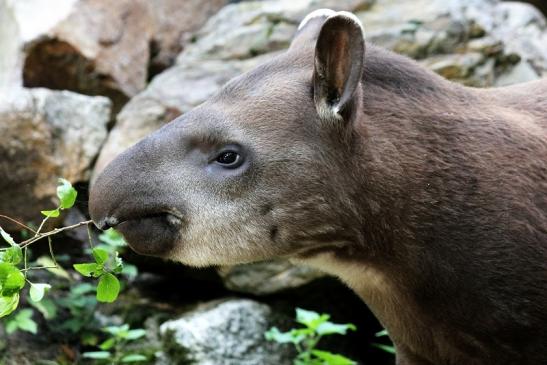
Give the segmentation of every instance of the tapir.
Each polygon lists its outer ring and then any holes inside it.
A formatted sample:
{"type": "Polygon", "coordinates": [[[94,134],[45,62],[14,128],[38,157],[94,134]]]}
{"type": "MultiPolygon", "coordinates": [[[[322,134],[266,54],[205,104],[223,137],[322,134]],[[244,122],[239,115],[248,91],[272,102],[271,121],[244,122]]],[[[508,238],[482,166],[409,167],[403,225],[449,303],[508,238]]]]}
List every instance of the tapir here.
{"type": "Polygon", "coordinates": [[[90,215],[98,228],[116,227],[137,253],[157,256],[197,267],[246,263],[280,257],[320,269],[339,277],[360,296],[387,329],[395,345],[397,365],[547,365],[547,79],[507,87],[486,89],[468,88],[446,80],[409,59],[365,42],[363,25],[352,13],[318,10],[305,17],[286,52],[227,83],[216,95],[135,144],[112,161],[95,181],[90,194],[90,215]]]}

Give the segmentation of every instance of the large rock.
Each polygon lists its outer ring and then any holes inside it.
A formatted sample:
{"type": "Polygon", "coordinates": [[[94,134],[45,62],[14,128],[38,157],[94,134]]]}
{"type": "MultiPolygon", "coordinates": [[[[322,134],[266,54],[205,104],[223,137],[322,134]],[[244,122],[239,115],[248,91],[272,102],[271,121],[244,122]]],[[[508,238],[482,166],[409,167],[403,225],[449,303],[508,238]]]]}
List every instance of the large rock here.
{"type": "Polygon", "coordinates": [[[151,70],[154,74],[174,64],[176,56],[180,53],[184,46],[188,44],[192,39],[193,33],[199,29],[204,23],[228,2],[228,0],[186,0],[182,1],[172,0],[158,0],[150,1],[148,0],[144,2],[148,6],[154,26],[154,30],[151,47],[152,51],[150,63],[151,70]]]}
{"type": "Polygon", "coordinates": [[[12,53],[14,40],[18,40],[19,57],[10,56],[10,73],[23,73],[24,85],[30,87],[45,87],[55,89],[66,89],[92,95],[104,95],[110,97],[117,108],[145,87],[150,66],[154,73],[172,64],[175,57],[181,50],[189,32],[194,31],[224,4],[226,0],[194,1],[160,0],[149,1],[145,0],[60,0],[53,2],[41,0],[16,1],[12,0],[0,0],[0,9],[5,10],[0,17],[5,18],[0,35],[0,39],[8,39],[2,33],[17,33],[18,37],[11,38],[7,44],[0,46],[1,52],[5,46],[12,53]]]}
{"type": "Polygon", "coordinates": [[[169,364],[191,363],[197,365],[291,365],[294,354],[289,346],[266,341],[264,337],[264,332],[274,325],[278,325],[278,321],[269,306],[249,300],[234,299],[205,304],[175,320],[169,321],[160,326],[160,330],[165,346],[164,352],[166,356],[163,363],[169,364]],[[178,354],[178,358],[174,358],[173,354],[178,354]]]}
{"type": "Polygon", "coordinates": [[[256,295],[267,295],[276,293],[284,290],[293,289],[309,283],[312,281],[325,276],[325,274],[316,270],[303,266],[295,266],[284,260],[276,260],[272,261],[263,262],[220,268],[219,273],[227,288],[234,291],[256,295]]]}
{"type": "Polygon", "coordinates": [[[19,51],[19,29],[17,25],[17,21],[14,13],[6,1],[0,1],[0,86],[0,93],[4,90],[21,85],[22,81],[20,72],[15,71],[20,68],[21,59],[19,51]]]}
{"type": "Polygon", "coordinates": [[[547,74],[547,30],[544,18],[538,10],[527,4],[494,0],[418,0],[411,2],[402,2],[394,0],[378,0],[370,10],[358,14],[364,25],[367,32],[367,40],[419,60],[425,65],[454,81],[473,86],[489,86],[528,81],[547,74]]]}
{"type": "Polygon", "coordinates": [[[257,55],[286,48],[289,44],[292,37],[298,25],[305,15],[319,8],[330,8],[336,10],[345,10],[354,12],[370,8],[375,0],[276,0],[272,1],[253,1],[231,4],[223,8],[217,15],[210,19],[202,29],[194,35],[196,41],[188,45],[178,58],[178,62],[183,63],[190,59],[241,59],[253,57],[257,55]]]}
{"type": "MultiPolygon", "coordinates": [[[[38,220],[42,209],[53,209],[57,203],[54,199],[58,177],[63,177],[74,183],[88,180],[91,167],[107,134],[107,124],[110,118],[111,103],[107,98],[85,96],[66,91],[53,91],[45,89],[11,89],[10,93],[0,96],[0,177],[0,214],[4,214],[25,222],[38,220]]],[[[21,228],[11,226],[2,221],[2,226],[9,228],[21,228]]]]}

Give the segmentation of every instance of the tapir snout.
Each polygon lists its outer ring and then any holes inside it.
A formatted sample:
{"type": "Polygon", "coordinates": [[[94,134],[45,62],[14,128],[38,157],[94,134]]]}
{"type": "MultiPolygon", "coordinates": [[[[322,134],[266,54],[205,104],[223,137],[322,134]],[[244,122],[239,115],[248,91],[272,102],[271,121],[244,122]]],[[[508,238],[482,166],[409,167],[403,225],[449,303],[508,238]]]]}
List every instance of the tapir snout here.
{"type": "Polygon", "coordinates": [[[177,174],[177,167],[171,157],[182,154],[182,145],[176,142],[171,126],[149,136],[121,154],[105,168],[91,188],[90,199],[90,215],[99,229],[114,227],[124,235],[133,249],[139,253],[151,255],[165,255],[172,249],[184,220],[184,208],[182,202],[177,198],[180,187],[175,184],[182,177],[177,174]]]}

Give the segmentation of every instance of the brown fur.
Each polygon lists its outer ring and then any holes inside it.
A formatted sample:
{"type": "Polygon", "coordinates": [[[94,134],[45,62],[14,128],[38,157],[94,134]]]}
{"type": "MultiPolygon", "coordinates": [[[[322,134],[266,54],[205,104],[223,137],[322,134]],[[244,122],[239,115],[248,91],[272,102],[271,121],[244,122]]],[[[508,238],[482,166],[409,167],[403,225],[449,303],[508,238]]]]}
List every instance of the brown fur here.
{"type": "Polygon", "coordinates": [[[117,225],[137,251],[162,256],[198,266],[247,262],[281,256],[320,268],[340,277],[364,299],[388,330],[396,345],[398,365],[485,365],[516,364],[545,365],[547,355],[547,79],[506,88],[479,90],[456,85],[426,70],[413,61],[367,44],[361,80],[354,80],[351,68],[359,52],[359,33],[353,19],[342,16],[336,19],[313,18],[297,35],[288,52],[227,84],[217,96],[145,139],[116,159],[101,175],[92,190],[89,211],[99,226],[117,225]],[[220,148],[232,144],[240,145],[247,164],[236,170],[219,170],[210,162],[220,148]],[[329,35],[334,51],[325,45],[314,47],[319,31],[329,35]],[[335,73],[320,74],[323,66],[335,73]]]}

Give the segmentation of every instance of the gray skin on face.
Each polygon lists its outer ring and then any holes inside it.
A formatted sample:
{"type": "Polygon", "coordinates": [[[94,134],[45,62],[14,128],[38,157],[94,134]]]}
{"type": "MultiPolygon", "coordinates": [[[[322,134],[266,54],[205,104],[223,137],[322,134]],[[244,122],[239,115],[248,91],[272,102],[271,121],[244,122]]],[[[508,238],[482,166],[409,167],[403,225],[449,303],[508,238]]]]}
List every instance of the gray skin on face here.
{"type": "Polygon", "coordinates": [[[367,44],[366,53],[362,26],[352,14],[322,10],[308,15],[285,54],[229,82],[216,96],[157,131],[119,156],[102,173],[91,190],[90,213],[98,227],[116,226],[137,252],[159,256],[194,266],[234,264],[279,257],[314,266],[340,277],[362,297],[388,330],[397,347],[397,361],[399,365],[468,364],[547,364],[547,143],[547,80],[485,91],[454,85],[405,58],[367,44]]]}

